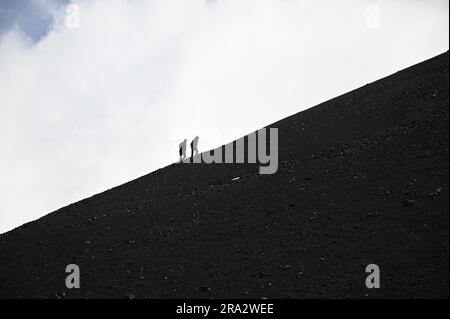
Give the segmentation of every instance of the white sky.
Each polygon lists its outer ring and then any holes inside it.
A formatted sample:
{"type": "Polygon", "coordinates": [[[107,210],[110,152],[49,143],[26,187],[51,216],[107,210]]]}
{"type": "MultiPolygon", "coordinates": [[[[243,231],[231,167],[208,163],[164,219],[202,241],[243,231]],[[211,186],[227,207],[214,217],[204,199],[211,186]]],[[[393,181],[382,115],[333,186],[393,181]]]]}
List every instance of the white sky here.
{"type": "MultiPolygon", "coordinates": [[[[319,0],[237,0],[71,1],[79,6],[79,28],[68,28],[66,8],[51,0],[34,0],[35,10],[54,21],[43,36],[35,37],[18,21],[3,27],[0,33],[0,233],[45,215],[51,211],[155,170],[177,160],[177,148],[182,139],[200,135],[200,150],[216,147],[285,117],[448,50],[449,4],[447,0],[345,1],[319,0]]],[[[0,20],[7,11],[7,1],[0,1],[0,20]]]]}

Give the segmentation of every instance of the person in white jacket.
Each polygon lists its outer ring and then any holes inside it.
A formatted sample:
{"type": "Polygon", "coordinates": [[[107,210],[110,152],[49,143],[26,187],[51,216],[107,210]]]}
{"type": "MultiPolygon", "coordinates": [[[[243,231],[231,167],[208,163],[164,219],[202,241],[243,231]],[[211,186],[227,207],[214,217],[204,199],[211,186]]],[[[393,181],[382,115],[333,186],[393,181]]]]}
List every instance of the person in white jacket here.
{"type": "Polygon", "coordinates": [[[194,157],[194,151],[196,156],[198,153],[198,142],[199,138],[197,135],[192,141],[190,145],[191,147],[191,157],[194,157]]]}

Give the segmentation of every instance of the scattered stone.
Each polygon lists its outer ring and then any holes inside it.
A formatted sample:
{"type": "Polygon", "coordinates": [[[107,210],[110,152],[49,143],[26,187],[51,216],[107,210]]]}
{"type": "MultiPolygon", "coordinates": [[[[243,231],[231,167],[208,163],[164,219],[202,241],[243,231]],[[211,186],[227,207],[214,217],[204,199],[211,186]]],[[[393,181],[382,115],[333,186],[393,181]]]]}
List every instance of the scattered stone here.
{"type": "Polygon", "coordinates": [[[290,265],[282,265],[279,267],[283,270],[287,270],[292,268],[292,266],[290,265]]]}
{"type": "Polygon", "coordinates": [[[435,188],[437,189],[433,192],[429,193],[429,197],[432,197],[439,196],[441,192],[444,189],[440,187],[439,188],[435,188]]]}
{"type": "Polygon", "coordinates": [[[209,287],[205,286],[201,286],[200,289],[202,292],[210,292],[213,290],[209,287]]]}
{"type": "Polygon", "coordinates": [[[407,187],[408,185],[409,187],[413,185],[417,182],[414,178],[411,182],[407,183],[407,187]]]}
{"type": "Polygon", "coordinates": [[[406,199],[403,203],[404,206],[406,207],[411,206],[415,204],[415,200],[410,199],[406,199]]]}

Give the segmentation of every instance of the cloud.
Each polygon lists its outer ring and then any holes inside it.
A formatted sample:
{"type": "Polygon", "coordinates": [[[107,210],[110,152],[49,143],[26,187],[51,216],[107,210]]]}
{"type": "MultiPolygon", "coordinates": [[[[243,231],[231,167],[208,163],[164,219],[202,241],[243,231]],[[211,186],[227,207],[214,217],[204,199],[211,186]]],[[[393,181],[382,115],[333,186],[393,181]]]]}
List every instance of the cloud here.
{"type": "Polygon", "coordinates": [[[66,27],[67,12],[57,2],[40,0],[41,7],[53,17],[48,33],[36,43],[17,26],[0,36],[0,195],[0,232],[6,231],[70,203],[117,185],[169,164],[177,159],[177,146],[182,139],[200,135],[200,148],[204,150],[223,144],[268,124],[362,85],[448,50],[448,1],[349,1],[338,6],[333,1],[255,0],[242,1],[234,0],[73,1],[80,9],[79,28],[66,27]],[[373,14],[373,8],[379,8],[379,15],[368,17],[379,22],[378,28],[367,22],[368,15],[373,14]]]}

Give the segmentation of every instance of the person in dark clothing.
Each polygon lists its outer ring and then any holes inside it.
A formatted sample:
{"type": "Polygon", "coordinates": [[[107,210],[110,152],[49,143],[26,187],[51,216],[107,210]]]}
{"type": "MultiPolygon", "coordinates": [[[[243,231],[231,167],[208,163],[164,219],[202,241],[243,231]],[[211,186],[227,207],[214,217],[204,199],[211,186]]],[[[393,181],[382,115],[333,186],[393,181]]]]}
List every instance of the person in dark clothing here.
{"type": "Polygon", "coordinates": [[[197,136],[191,141],[190,145],[191,149],[191,157],[194,157],[194,151],[196,156],[198,153],[198,143],[199,137],[197,136]]]}
{"type": "Polygon", "coordinates": [[[179,145],[179,152],[180,160],[179,160],[180,162],[186,158],[186,149],[187,139],[184,139],[179,145]]]}

